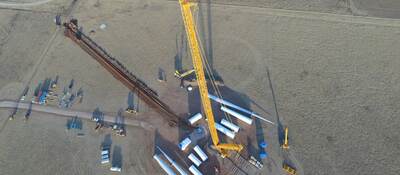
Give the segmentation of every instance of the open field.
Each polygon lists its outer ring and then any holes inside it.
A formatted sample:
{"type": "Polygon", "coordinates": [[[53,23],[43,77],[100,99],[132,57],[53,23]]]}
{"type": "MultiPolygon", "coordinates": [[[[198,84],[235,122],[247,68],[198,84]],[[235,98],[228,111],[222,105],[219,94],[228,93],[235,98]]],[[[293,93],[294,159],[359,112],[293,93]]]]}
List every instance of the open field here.
{"type": "MultiPolygon", "coordinates": [[[[267,150],[270,157],[264,160],[264,169],[258,174],[282,174],[281,165],[284,159],[295,165],[300,174],[336,175],[355,174],[398,174],[400,161],[398,104],[400,85],[400,49],[400,20],[383,18],[355,16],[344,7],[333,5],[332,1],[305,2],[301,5],[272,1],[263,1],[264,6],[255,0],[239,1],[220,0],[211,5],[204,3],[199,5],[198,27],[207,56],[216,73],[222,77],[225,83],[224,91],[227,98],[252,109],[268,119],[290,127],[290,152],[282,152],[279,147],[277,126],[265,124],[256,124],[262,128],[261,134],[269,143],[267,150]]],[[[53,18],[56,13],[69,6],[70,0],[56,0],[39,8],[43,12],[0,9],[0,99],[17,100],[25,86],[30,86],[30,95],[39,82],[47,78],[60,77],[59,92],[74,78],[74,89],[83,88],[85,96],[82,103],[73,105],[72,109],[91,112],[97,107],[111,116],[115,116],[117,111],[127,107],[127,97],[129,90],[69,39],[63,36],[63,31],[54,25],[53,18]]],[[[191,62],[185,42],[185,35],[177,2],[146,0],[129,2],[124,0],[108,1],[89,0],[78,1],[71,14],[77,18],[85,33],[94,30],[89,36],[122,62],[129,69],[160,94],[160,98],[182,117],[187,117],[187,113],[199,113],[196,91],[189,93],[179,87],[179,81],[173,77],[175,57],[181,57],[183,69],[191,69],[191,62]],[[161,83],[156,80],[159,67],[167,72],[167,83],[161,83]],[[99,29],[99,24],[108,25],[104,30],[99,29]]],[[[17,114],[16,120],[6,121],[10,111],[0,110],[0,174],[104,174],[110,172],[99,164],[99,147],[107,133],[97,133],[92,130],[94,123],[84,121],[84,138],[79,138],[65,130],[66,119],[39,113],[32,113],[32,119],[25,123],[22,121],[23,111],[17,114]]],[[[171,128],[153,111],[140,102],[138,119],[159,127],[157,133],[130,126],[124,139],[112,136],[113,145],[120,146],[123,157],[123,174],[164,174],[153,159],[154,144],[165,144],[168,148],[177,143],[182,133],[175,128],[171,128]],[[164,139],[155,142],[155,137],[164,139]]],[[[395,13],[385,14],[372,10],[371,4],[354,1],[353,5],[370,16],[396,17],[395,13]]],[[[247,127],[246,133],[253,133],[248,151],[257,153],[255,137],[256,132],[247,127]]],[[[390,8],[387,4],[381,3],[382,8],[390,8]]],[[[391,8],[395,8],[396,2],[392,2],[391,8]]]]}
{"type": "MultiPolygon", "coordinates": [[[[152,163],[152,159],[144,158],[152,154],[153,150],[147,149],[144,145],[151,145],[154,140],[153,134],[142,129],[129,127],[127,131],[130,135],[126,138],[116,137],[108,132],[95,132],[92,128],[94,127],[94,123],[83,122],[83,128],[81,131],[67,130],[65,126],[67,122],[67,118],[59,118],[40,113],[34,112],[30,120],[26,122],[19,118],[9,122],[0,135],[0,140],[7,140],[0,143],[0,154],[2,157],[0,163],[3,168],[0,169],[0,174],[107,174],[109,171],[109,166],[100,166],[100,146],[104,142],[112,145],[111,153],[123,155],[118,159],[122,159],[124,171],[121,174],[132,174],[133,171],[137,174],[156,174],[161,173],[156,164],[152,163]],[[84,137],[77,137],[77,133],[84,133],[84,137]]],[[[2,115],[8,115],[4,110],[1,110],[2,115]]]]}

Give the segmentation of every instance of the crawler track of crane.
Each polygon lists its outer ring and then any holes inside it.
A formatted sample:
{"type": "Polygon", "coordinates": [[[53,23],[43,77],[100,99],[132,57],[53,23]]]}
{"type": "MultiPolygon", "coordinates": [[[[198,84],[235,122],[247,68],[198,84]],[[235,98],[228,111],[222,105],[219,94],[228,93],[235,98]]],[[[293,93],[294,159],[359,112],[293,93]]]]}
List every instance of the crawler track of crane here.
{"type": "Polygon", "coordinates": [[[109,54],[101,47],[98,45],[91,39],[78,30],[78,26],[71,22],[67,22],[69,23],[64,23],[65,31],[64,35],[71,39],[77,44],[85,51],[94,58],[116,78],[120,81],[127,87],[131,90],[137,93],[139,97],[147,104],[155,109],[168,121],[170,126],[176,126],[178,123],[181,126],[190,126],[177,115],[164,103],[159,99],[157,93],[150,88],[143,82],[134,75],[129,71],[117,60],[109,54]]]}

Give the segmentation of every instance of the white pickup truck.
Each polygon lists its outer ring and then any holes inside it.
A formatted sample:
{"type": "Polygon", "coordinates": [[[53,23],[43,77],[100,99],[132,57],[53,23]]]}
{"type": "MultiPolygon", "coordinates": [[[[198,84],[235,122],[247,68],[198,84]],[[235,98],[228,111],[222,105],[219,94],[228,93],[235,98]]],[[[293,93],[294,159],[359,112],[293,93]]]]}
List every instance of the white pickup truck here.
{"type": "Polygon", "coordinates": [[[110,153],[109,148],[102,148],[101,155],[101,164],[106,164],[110,162],[110,153]]]}

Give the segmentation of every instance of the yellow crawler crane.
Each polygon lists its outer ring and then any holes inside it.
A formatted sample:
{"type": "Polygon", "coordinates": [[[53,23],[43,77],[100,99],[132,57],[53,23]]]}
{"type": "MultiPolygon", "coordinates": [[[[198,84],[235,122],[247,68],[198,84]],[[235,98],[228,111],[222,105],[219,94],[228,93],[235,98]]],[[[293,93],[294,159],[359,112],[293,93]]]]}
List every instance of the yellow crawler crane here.
{"type": "Polygon", "coordinates": [[[179,0],[182,15],[187,36],[188,43],[190,50],[192,58],[194,68],[199,88],[203,110],[207,119],[210,133],[214,147],[218,150],[222,157],[228,156],[228,151],[235,151],[240,152],[243,148],[243,146],[239,144],[225,143],[220,143],[219,139],[215,125],[214,117],[212,109],[210,100],[208,97],[208,90],[205,75],[203,63],[203,58],[201,53],[199,41],[198,39],[196,25],[193,16],[192,12],[191,7],[198,4],[194,2],[190,2],[187,0],[179,0]]]}

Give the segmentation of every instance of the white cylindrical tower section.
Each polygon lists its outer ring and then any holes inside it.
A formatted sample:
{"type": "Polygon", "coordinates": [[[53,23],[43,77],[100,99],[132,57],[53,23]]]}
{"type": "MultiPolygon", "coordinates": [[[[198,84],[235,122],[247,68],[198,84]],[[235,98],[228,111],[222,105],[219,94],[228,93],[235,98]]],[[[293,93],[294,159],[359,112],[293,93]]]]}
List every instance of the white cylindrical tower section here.
{"type": "Polygon", "coordinates": [[[197,144],[194,148],[194,150],[199,156],[202,160],[202,161],[206,161],[208,158],[208,157],[198,145],[197,144]]]}
{"type": "Polygon", "coordinates": [[[232,131],[237,132],[239,131],[240,127],[224,119],[222,119],[221,122],[221,124],[227,127],[232,130],[232,131]]]}
{"type": "Polygon", "coordinates": [[[157,146],[157,147],[165,157],[172,165],[181,175],[188,175],[184,169],[177,163],[164,152],[161,148],[157,146]]]}
{"type": "Polygon", "coordinates": [[[191,141],[189,138],[186,138],[180,142],[178,146],[183,152],[189,145],[190,145],[191,141]]]}
{"type": "Polygon", "coordinates": [[[202,175],[202,173],[193,165],[191,165],[189,169],[192,174],[197,175],[202,175]]]}
{"type": "Polygon", "coordinates": [[[248,114],[262,120],[274,125],[275,125],[275,123],[264,118],[257,114],[253,112],[238,106],[230,102],[217,97],[210,94],[208,94],[208,97],[214,101],[216,101],[217,102],[225,105],[240,111],[248,114]]]}
{"type": "Polygon", "coordinates": [[[190,153],[191,154],[187,157],[198,167],[202,162],[192,153],[190,153]]]}
{"type": "Polygon", "coordinates": [[[236,134],[232,131],[226,128],[218,123],[215,123],[215,126],[217,130],[223,133],[229,137],[229,138],[234,139],[235,135],[236,134]]]}
{"type": "Polygon", "coordinates": [[[210,94],[208,94],[208,97],[214,101],[218,102],[219,103],[223,104],[232,108],[234,108],[245,113],[247,113],[251,115],[255,114],[254,113],[248,110],[238,106],[230,102],[223,99],[217,97],[210,94]]]}
{"type": "Polygon", "coordinates": [[[228,113],[229,114],[248,124],[251,125],[252,123],[252,119],[242,115],[237,112],[234,111],[226,107],[222,106],[221,105],[221,110],[228,113]]]}
{"type": "Polygon", "coordinates": [[[158,163],[165,172],[169,175],[176,175],[174,171],[157,155],[154,155],[153,157],[158,163]]]}
{"type": "Polygon", "coordinates": [[[196,114],[190,118],[188,120],[191,125],[192,125],[202,118],[202,115],[199,113],[196,114]]]}

